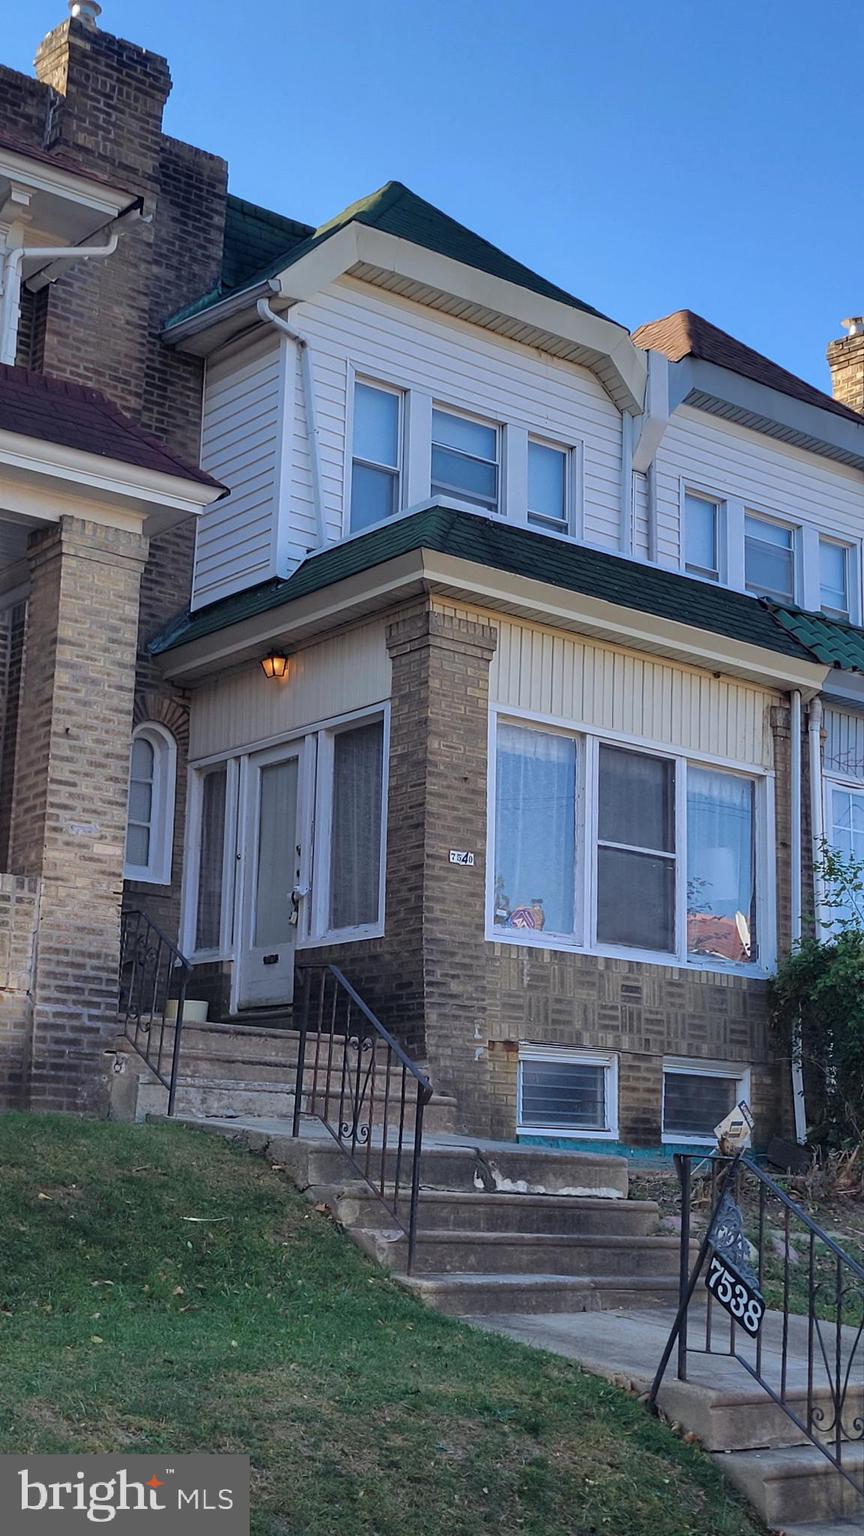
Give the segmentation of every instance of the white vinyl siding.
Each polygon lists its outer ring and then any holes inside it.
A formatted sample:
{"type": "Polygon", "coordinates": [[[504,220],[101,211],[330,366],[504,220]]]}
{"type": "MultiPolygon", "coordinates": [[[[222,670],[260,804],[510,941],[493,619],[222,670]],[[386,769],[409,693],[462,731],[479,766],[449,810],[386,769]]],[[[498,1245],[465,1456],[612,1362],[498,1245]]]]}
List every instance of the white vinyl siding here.
{"type": "Polygon", "coordinates": [[[192,695],[190,719],[190,759],[199,761],[220,753],[266,745],[317,720],[336,716],[383,701],[390,694],[390,662],[386,647],[384,622],[375,622],[295,651],[290,657],[284,686],[266,678],[259,667],[249,662],[198,689],[192,695]]]}
{"type": "Polygon", "coordinates": [[[257,583],[276,573],[279,464],[282,442],[285,391],[283,371],[290,356],[277,340],[269,340],[207,367],[204,398],[201,459],[202,467],[229,487],[231,495],[204,510],[197,524],[192,606],[196,608],[257,583]]]}
{"type": "Polygon", "coordinates": [[[820,534],[848,542],[853,551],[851,604],[853,617],[860,608],[856,591],[860,578],[859,548],[864,517],[864,478],[861,473],[791,445],[783,445],[737,424],[717,420],[686,405],[679,409],[666,431],[656,457],[658,559],[661,565],[680,569],[683,564],[682,493],[685,488],[723,502],[728,565],[720,580],[744,591],[744,510],[788,524],[796,530],[801,588],[795,599],[815,611],[820,609],[818,541],[820,534]]]}
{"type": "MultiPolygon", "coordinates": [[[[450,408],[568,447],[583,444],[585,540],[609,549],[619,548],[620,515],[621,416],[597,379],[587,370],[543,357],[538,352],[493,338],[476,327],[456,320],[442,320],[423,307],[395,296],[384,297],[353,279],[344,279],[296,307],[291,322],[308,339],[316,394],[322,482],[328,537],[337,541],[347,529],[343,490],[351,454],[345,452],[350,389],[354,374],[416,393],[426,404],[426,421],[407,420],[407,482],[403,490],[403,505],[412,505],[431,492],[431,407],[450,408]]],[[[314,534],[311,476],[300,380],[293,418],[291,518],[293,527],[314,534]]]]}

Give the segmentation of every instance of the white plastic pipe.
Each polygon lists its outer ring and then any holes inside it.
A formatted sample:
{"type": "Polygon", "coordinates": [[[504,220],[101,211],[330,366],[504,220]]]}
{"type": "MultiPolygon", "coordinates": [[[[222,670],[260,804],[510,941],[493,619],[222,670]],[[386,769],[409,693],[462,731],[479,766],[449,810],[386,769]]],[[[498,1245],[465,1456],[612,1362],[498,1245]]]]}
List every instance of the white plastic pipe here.
{"type": "Polygon", "coordinates": [[[115,232],[104,246],[48,247],[13,247],[5,251],[2,272],[2,297],[0,301],[0,363],[11,364],[15,362],[20,314],[20,296],[22,267],[25,259],[50,260],[73,260],[108,257],[116,251],[120,237],[115,232]]]}
{"type": "Polygon", "coordinates": [[[823,720],[823,709],[821,699],[817,697],[809,705],[808,726],[812,861],[814,868],[814,906],[817,931],[820,923],[823,907],[823,884],[819,868],[823,852],[824,827],[822,769],[821,754],[821,735],[823,720]]]}
{"type": "Polygon", "coordinates": [[[297,332],[280,316],[272,310],[269,299],[262,297],[257,302],[256,309],[260,318],[274,325],[296,345],[300,353],[307,435],[309,441],[313,499],[319,548],[323,548],[327,542],[323,500],[320,460],[320,444],[309,346],[307,340],[297,332]]]}
{"type": "Polygon", "coordinates": [[[620,529],[619,544],[622,555],[630,555],[632,551],[633,454],[634,418],[625,411],[622,415],[622,447],[620,509],[620,529]]]}
{"type": "MultiPolygon", "coordinates": [[[[802,863],[803,847],[802,824],[803,805],[802,794],[802,703],[800,690],[793,690],[791,694],[790,725],[790,847],[791,869],[791,935],[793,946],[800,941],[802,934],[802,863]]],[[[794,1053],[791,1070],[794,1119],[796,1140],[802,1145],[806,1142],[807,1124],[803,1074],[801,1063],[794,1053]]]]}

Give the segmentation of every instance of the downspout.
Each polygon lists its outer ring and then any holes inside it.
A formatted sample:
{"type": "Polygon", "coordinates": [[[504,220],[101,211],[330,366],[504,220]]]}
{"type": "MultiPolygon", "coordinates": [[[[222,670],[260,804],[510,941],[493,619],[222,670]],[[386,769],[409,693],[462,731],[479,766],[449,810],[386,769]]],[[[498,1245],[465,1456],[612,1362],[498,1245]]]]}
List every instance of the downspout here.
{"type": "Polygon", "coordinates": [[[656,467],[656,459],[652,458],[647,474],[647,557],[650,562],[657,563],[658,538],[657,474],[656,467]]]}
{"type": "Polygon", "coordinates": [[[309,440],[313,503],[318,540],[318,548],[323,548],[327,542],[323,501],[320,459],[320,443],[315,402],[309,345],[306,339],[290,327],[286,321],[272,310],[269,298],[263,297],[257,301],[256,310],[261,319],[272,324],[296,345],[300,354],[307,436],[309,440]]]}
{"type": "Polygon", "coordinates": [[[2,295],[0,299],[0,363],[15,365],[20,311],[21,273],[24,259],[51,260],[73,260],[108,257],[116,251],[120,237],[116,233],[109,238],[107,245],[96,247],[80,246],[64,248],[56,247],[12,247],[5,252],[2,267],[2,295]]]}
{"type": "MultiPolygon", "coordinates": [[[[790,844],[791,866],[791,935],[793,948],[800,942],[802,935],[802,861],[803,849],[802,826],[802,702],[800,689],[791,692],[790,747],[790,844]]],[[[802,1146],[806,1141],[807,1123],[803,1071],[796,1040],[791,1069],[794,1119],[796,1140],[802,1146]]]]}
{"type": "Polygon", "coordinates": [[[622,451],[620,513],[620,536],[619,541],[622,554],[629,556],[632,552],[633,459],[634,418],[626,412],[622,414],[622,451]]]}
{"type": "Polygon", "coordinates": [[[818,868],[823,855],[824,823],[822,785],[821,738],[823,719],[823,710],[821,698],[816,697],[809,704],[808,725],[812,859],[814,867],[814,916],[817,930],[820,922],[823,906],[824,892],[822,878],[818,868]]]}

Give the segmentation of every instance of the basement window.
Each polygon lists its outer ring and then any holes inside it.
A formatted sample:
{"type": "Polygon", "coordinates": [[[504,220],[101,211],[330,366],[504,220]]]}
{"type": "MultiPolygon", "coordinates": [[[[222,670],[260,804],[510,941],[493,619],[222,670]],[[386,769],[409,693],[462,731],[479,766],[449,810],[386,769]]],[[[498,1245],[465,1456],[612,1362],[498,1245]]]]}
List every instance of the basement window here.
{"type": "Polygon", "coordinates": [[[663,1062],[663,1142],[694,1142],[714,1144],[714,1129],[741,1100],[749,1101],[750,1072],[739,1065],[672,1059],[663,1062]]]}
{"type": "Polygon", "coordinates": [[[517,1091],[517,1134],[558,1137],[614,1138],[617,1134],[617,1059],[614,1055],[591,1053],[525,1043],[520,1046],[517,1091]]]}

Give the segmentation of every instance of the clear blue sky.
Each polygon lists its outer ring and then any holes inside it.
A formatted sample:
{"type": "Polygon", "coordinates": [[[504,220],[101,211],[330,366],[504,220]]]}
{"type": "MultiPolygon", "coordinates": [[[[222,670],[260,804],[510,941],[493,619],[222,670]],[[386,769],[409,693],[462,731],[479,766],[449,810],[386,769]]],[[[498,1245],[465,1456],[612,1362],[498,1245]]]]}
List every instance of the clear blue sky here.
{"type": "MultiPolygon", "coordinates": [[[[821,387],[829,387],[824,351],[842,316],[864,310],[861,101],[864,11],[858,0],[590,0],[267,0],[104,0],[102,26],[168,56],[175,84],[166,114],[167,131],[226,156],[233,192],[315,224],[392,177],[402,181],[552,280],[631,327],[680,307],[691,307],[821,387]]],[[[65,0],[4,0],[1,62],[29,72],[39,37],[65,17],[65,0]]]]}

